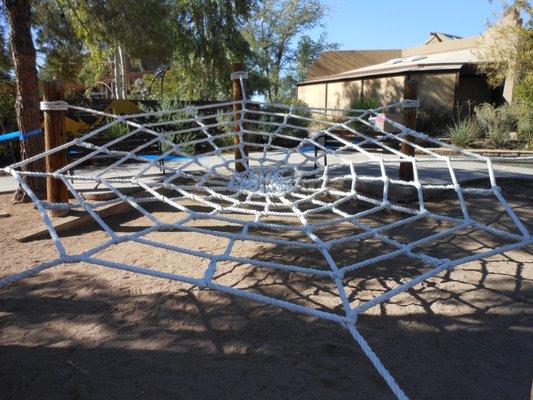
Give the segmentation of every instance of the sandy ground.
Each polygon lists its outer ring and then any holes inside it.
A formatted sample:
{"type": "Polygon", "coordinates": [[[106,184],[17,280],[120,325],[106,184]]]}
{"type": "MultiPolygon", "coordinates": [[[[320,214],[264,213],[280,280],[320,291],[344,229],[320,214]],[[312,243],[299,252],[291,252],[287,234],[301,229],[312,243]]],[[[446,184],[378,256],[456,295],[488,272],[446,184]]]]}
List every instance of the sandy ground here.
{"type": "MultiPolygon", "coordinates": [[[[86,264],[62,265],[0,290],[0,399],[392,399],[392,394],[348,333],[337,324],[187,285],[86,264]]],[[[530,395],[533,371],[531,297],[533,277],[533,255],[530,247],[470,263],[422,284],[361,315],[358,327],[406,393],[414,399],[527,399],[530,395]]],[[[273,296],[327,311],[340,311],[335,289],[328,280],[223,262],[215,275],[218,282],[273,296]]],[[[9,206],[9,195],[0,196],[0,208],[12,216],[0,219],[0,278],[57,256],[50,239],[21,243],[12,238],[41,224],[38,214],[29,204],[9,206]]],[[[346,276],[350,301],[355,306],[428,269],[408,259],[399,258],[346,276]]],[[[206,260],[125,242],[99,253],[98,257],[194,276],[203,276],[206,260]]],[[[233,251],[238,255],[321,268],[321,258],[311,251],[296,251],[282,246],[237,242],[233,251]]],[[[466,231],[424,249],[433,255],[458,257],[503,243],[494,237],[466,231]]],[[[151,238],[209,252],[221,252],[228,240],[200,234],[156,231],[151,238]]],[[[533,228],[533,183],[505,185],[504,191],[517,213],[533,228]]],[[[391,250],[371,240],[332,250],[339,265],[391,250]]],[[[105,233],[89,225],[83,231],[71,232],[63,237],[67,249],[81,251],[105,240],[105,233]]],[[[509,220],[491,199],[468,199],[475,215],[496,226],[509,226],[509,220]]],[[[410,241],[442,228],[429,221],[390,232],[395,239],[410,241]]],[[[129,233],[148,225],[147,221],[132,212],[109,220],[116,233],[129,233]]],[[[320,233],[323,239],[349,233],[354,227],[340,225],[320,233]]],[[[442,198],[427,205],[441,211],[453,207],[451,198],[442,198]]],[[[163,219],[177,217],[171,209],[160,207],[149,210],[163,219]]],[[[399,216],[386,212],[367,223],[393,221],[399,216]]],[[[196,224],[213,229],[235,230],[204,221],[196,224]]]]}

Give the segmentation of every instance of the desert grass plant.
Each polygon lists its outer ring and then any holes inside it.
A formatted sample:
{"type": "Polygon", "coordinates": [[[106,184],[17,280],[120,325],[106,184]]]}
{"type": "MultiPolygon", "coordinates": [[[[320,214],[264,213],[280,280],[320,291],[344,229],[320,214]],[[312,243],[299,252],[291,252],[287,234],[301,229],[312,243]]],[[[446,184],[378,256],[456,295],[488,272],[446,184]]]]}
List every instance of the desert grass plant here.
{"type": "Polygon", "coordinates": [[[511,139],[508,132],[503,131],[499,129],[490,129],[487,133],[487,138],[488,142],[492,147],[497,148],[506,148],[511,140],[511,139]]]}
{"type": "Polygon", "coordinates": [[[453,144],[459,147],[464,148],[470,147],[479,136],[480,131],[479,126],[476,121],[472,118],[469,117],[455,122],[448,127],[448,135],[450,139],[453,144]]]}
{"type": "Polygon", "coordinates": [[[478,122],[490,145],[499,148],[506,147],[511,140],[511,132],[515,131],[520,117],[520,111],[516,105],[508,104],[496,107],[488,103],[483,103],[475,108],[475,114],[477,122],[478,122]]]}

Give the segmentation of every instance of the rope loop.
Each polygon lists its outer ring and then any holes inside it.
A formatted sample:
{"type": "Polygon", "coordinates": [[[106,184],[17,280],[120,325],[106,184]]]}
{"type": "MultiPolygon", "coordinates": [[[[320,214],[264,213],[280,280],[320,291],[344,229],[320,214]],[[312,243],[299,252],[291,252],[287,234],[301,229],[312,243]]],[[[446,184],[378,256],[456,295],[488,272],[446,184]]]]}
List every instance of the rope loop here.
{"type": "Polygon", "coordinates": [[[419,100],[405,99],[401,102],[401,106],[403,109],[414,108],[419,108],[420,104],[419,100]]]}
{"type": "Polygon", "coordinates": [[[68,103],[64,101],[59,100],[57,101],[41,101],[40,104],[40,110],[43,111],[67,111],[68,109],[68,103]]]}
{"type": "Polygon", "coordinates": [[[244,71],[237,71],[231,73],[231,80],[236,80],[241,78],[244,79],[248,79],[248,72],[244,71]]]}

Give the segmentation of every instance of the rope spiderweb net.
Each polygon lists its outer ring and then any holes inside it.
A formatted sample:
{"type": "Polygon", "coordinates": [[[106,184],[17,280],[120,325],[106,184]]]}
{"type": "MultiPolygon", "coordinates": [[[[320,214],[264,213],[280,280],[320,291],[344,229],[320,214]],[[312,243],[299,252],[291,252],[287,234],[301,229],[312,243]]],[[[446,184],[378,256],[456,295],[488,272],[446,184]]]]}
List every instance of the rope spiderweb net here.
{"type": "MultiPolygon", "coordinates": [[[[359,315],[441,272],[465,263],[532,244],[533,239],[502,194],[497,184],[490,159],[458,149],[387,119],[389,129],[378,128],[372,121],[380,113],[414,105],[407,101],[372,110],[327,110],[250,102],[246,98],[242,101],[120,116],[75,106],[69,108],[98,116],[102,123],[100,127],[59,147],[3,169],[17,179],[36,205],[58,252],[58,258],[0,280],[1,286],[63,264],[80,262],[177,281],[238,296],[335,322],[347,329],[399,400],[408,398],[356,328],[359,315]],[[327,282],[329,295],[336,298],[336,304],[325,307],[252,290],[218,278],[230,269],[246,267],[304,276],[314,281],[327,282]],[[47,213],[51,209],[77,210],[90,215],[106,234],[105,240],[81,251],[67,249],[47,213]],[[179,264],[181,255],[202,259],[201,271],[171,270],[156,261],[148,266],[104,256],[124,242],[175,254],[179,264]],[[67,204],[54,204],[38,199],[24,181],[25,176],[57,179],[65,184],[73,200],[67,204]],[[118,204],[128,204],[149,223],[133,232],[116,232],[100,211],[118,204]],[[384,265],[406,275],[396,286],[379,292],[364,289],[357,273],[374,269],[381,275],[384,265]],[[51,172],[22,170],[28,163],[54,153],[82,148],[87,152],[62,168],[51,172]],[[456,174],[456,165],[462,161],[486,166],[487,186],[462,187],[456,174]],[[477,232],[492,238],[488,248],[452,252],[444,243],[466,233],[477,232]],[[483,220],[483,213],[469,208],[469,199],[488,198],[500,206],[509,222],[502,225],[483,220]],[[217,240],[220,245],[209,248],[157,235],[162,232],[179,232],[217,240]],[[453,192],[454,209],[430,208],[427,201],[432,194],[453,192]],[[89,182],[114,194],[107,199],[93,200],[83,192],[89,182]],[[409,182],[398,179],[395,172],[400,162],[412,163],[414,180],[409,182]],[[126,151],[120,145],[142,134],[151,138],[132,150],[126,151]],[[420,157],[409,157],[399,151],[399,143],[409,143],[421,153],[420,157]],[[244,244],[260,249],[266,246],[276,249],[271,257],[258,252],[241,252],[244,244]],[[426,167],[439,164],[444,178],[436,181],[426,173],[426,167]],[[431,149],[433,145],[450,148],[457,152],[457,157],[442,156],[431,149]],[[163,151],[160,157],[147,157],[146,148],[155,143],[161,144],[163,151]],[[174,214],[160,215],[152,211],[153,204],[162,204],[174,210],[174,214]],[[105,163],[83,168],[85,162],[105,158],[105,163]],[[299,252],[309,254],[304,263],[293,255],[299,252]],[[399,196],[412,196],[412,202],[402,203],[399,196]],[[93,139],[107,133],[107,140],[98,142],[93,139]],[[236,172],[235,163],[244,165],[244,172],[236,172]],[[235,108],[239,117],[232,122],[235,108]]],[[[48,103],[45,108],[65,106],[48,103]]],[[[245,76],[237,75],[242,85],[245,76]]]]}

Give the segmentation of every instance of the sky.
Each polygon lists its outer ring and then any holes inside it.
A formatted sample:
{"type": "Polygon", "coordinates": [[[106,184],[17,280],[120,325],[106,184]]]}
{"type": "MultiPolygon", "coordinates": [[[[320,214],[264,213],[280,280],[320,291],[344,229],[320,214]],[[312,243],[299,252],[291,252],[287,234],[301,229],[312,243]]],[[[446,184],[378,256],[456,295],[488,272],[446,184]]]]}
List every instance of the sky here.
{"type": "MultiPolygon", "coordinates": [[[[442,32],[462,36],[473,36],[482,33],[485,29],[487,22],[496,20],[495,14],[502,10],[502,3],[498,0],[493,0],[492,4],[487,0],[321,0],[329,9],[328,15],[324,21],[324,28],[328,35],[328,42],[340,43],[340,49],[346,50],[363,49],[386,49],[410,47],[423,44],[430,32],[442,32]]],[[[320,29],[315,29],[312,36],[319,36],[320,29]]]]}

